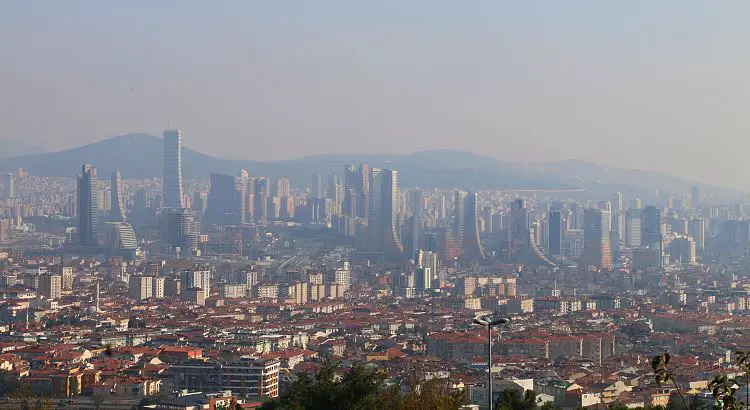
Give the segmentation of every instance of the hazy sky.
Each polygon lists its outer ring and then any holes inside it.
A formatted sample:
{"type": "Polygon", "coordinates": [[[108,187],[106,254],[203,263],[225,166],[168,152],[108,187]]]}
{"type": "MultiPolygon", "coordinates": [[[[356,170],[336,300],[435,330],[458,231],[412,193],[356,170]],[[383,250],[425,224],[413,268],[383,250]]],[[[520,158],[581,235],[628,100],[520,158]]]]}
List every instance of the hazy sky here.
{"type": "Polygon", "coordinates": [[[159,133],[169,125],[184,128],[187,145],[209,154],[254,159],[281,159],[321,153],[389,153],[434,148],[465,149],[517,162],[576,158],[625,167],[666,170],[685,177],[749,189],[750,118],[747,114],[750,92],[750,1],[511,1],[351,1],[302,0],[292,1],[200,1],[6,0],[0,9],[0,139],[17,139],[52,149],[66,148],[129,132],[159,133]]]}

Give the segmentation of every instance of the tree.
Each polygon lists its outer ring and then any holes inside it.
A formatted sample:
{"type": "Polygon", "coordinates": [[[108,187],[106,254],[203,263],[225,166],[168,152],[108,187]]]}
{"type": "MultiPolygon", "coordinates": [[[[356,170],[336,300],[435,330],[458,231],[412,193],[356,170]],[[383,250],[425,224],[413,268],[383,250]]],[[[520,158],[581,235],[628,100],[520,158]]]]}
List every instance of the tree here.
{"type": "Polygon", "coordinates": [[[336,372],[338,364],[334,362],[327,363],[314,377],[302,372],[291,386],[287,394],[276,400],[266,403],[262,408],[266,410],[282,409],[287,410],[329,410],[333,409],[352,410],[374,410],[378,409],[409,410],[433,409],[438,410],[457,410],[464,401],[463,392],[455,392],[440,380],[431,380],[418,385],[409,395],[402,395],[397,387],[383,387],[387,375],[381,370],[368,368],[362,365],[355,365],[340,378],[336,372]]]}

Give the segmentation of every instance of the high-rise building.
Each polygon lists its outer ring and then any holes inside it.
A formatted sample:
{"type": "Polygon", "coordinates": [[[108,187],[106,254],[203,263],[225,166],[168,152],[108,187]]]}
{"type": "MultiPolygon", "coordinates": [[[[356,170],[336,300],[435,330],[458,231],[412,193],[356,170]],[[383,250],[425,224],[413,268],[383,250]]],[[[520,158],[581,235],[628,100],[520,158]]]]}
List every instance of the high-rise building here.
{"type": "Polygon", "coordinates": [[[334,173],[329,173],[327,180],[326,197],[329,199],[336,200],[336,195],[337,185],[340,185],[339,179],[338,175],[334,173]]]}
{"type": "Polygon", "coordinates": [[[39,279],[39,288],[38,293],[48,299],[59,299],[62,295],[62,276],[48,272],[41,275],[39,279]]]}
{"type": "Polygon", "coordinates": [[[111,177],[111,219],[115,222],[124,222],[126,217],[125,214],[125,204],[123,196],[122,178],[119,171],[114,171],[111,177]]]}
{"type": "Polygon", "coordinates": [[[460,242],[464,257],[473,260],[484,260],[485,256],[480,237],[479,220],[478,211],[479,207],[478,202],[478,196],[476,192],[471,192],[467,194],[456,196],[457,200],[462,196],[461,200],[462,204],[461,209],[463,215],[461,219],[462,225],[460,229],[461,235],[461,240],[460,242]]]}
{"type": "Polygon", "coordinates": [[[206,297],[210,296],[211,276],[211,272],[207,270],[203,271],[199,270],[187,270],[181,272],[180,277],[181,289],[200,288],[205,292],[206,297]]]}
{"type": "Polygon", "coordinates": [[[61,289],[67,291],[73,290],[74,280],[74,275],[72,267],[64,266],[55,266],[50,269],[51,274],[60,275],[61,277],[61,289]]]}
{"type": "Polygon", "coordinates": [[[311,192],[310,197],[316,199],[324,197],[323,189],[322,176],[318,173],[313,173],[311,180],[311,192]]]}
{"type": "Polygon", "coordinates": [[[82,173],[79,175],[77,184],[78,214],[78,227],[77,232],[78,244],[82,246],[89,246],[94,247],[99,245],[99,196],[98,198],[99,186],[95,168],[87,164],[82,166],[82,173]]]}
{"type": "Polygon", "coordinates": [[[705,219],[694,219],[690,221],[690,234],[694,240],[696,249],[698,252],[702,252],[704,248],[705,244],[705,219]]]}
{"type": "Polygon", "coordinates": [[[255,222],[261,225],[267,224],[268,220],[268,207],[267,207],[270,189],[270,179],[263,177],[255,178],[253,190],[254,194],[253,218],[255,222]]]}
{"type": "Polygon", "coordinates": [[[662,231],[661,227],[662,223],[662,217],[661,210],[655,206],[648,206],[643,209],[642,238],[641,242],[643,246],[649,246],[662,242],[662,231]]]}
{"type": "Polygon", "coordinates": [[[2,180],[3,184],[3,191],[2,195],[0,199],[9,199],[15,196],[14,186],[15,182],[15,178],[13,173],[5,173],[2,180]]]}
{"type": "Polygon", "coordinates": [[[202,214],[206,211],[207,207],[207,194],[208,193],[204,192],[197,191],[193,193],[193,198],[191,204],[191,209],[195,212],[202,214]]]}
{"type": "Polygon", "coordinates": [[[547,247],[549,255],[562,255],[562,236],[563,230],[562,217],[562,213],[558,203],[557,207],[552,207],[548,212],[547,247]]]}
{"type": "Polygon", "coordinates": [[[344,202],[344,214],[348,216],[363,218],[367,218],[369,214],[368,207],[370,202],[368,198],[370,191],[370,177],[369,166],[365,164],[356,165],[348,164],[345,167],[344,180],[344,191],[345,195],[344,202]]]}
{"type": "Polygon", "coordinates": [[[409,190],[408,199],[408,203],[410,212],[412,215],[411,237],[410,241],[411,247],[410,251],[413,255],[419,249],[423,248],[422,242],[424,230],[424,192],[420,189],[409,190]]]}
{"type": "Polygon", "coordinates": [[[591,208],[585,210],[584,215],[584,247],[582,259],[585,266],[593,266],[600,269],[610,269],[613,267],[612,260],[612,254],[610,242],[610,228],[611,216],[609,211],[591,208]]]}
{"type": "Polygon", "coordinates": [[[113,249],[124,249],[135,250],[137,247],[137,242],[135,234],[131,225],[125,222],[108,222],[103,224],[101,231],[100,245],[104,248],[113,249]]]}
{"type": "Polygon", "coordinates": [[[430,267],[418,267],[415,271],[415,286],[417,290],[424,291],[433,288],[432,282],[433,274],[430,267]]]}
{"type": "Polygon", "coordinates": [[[403,256],[403,247],[398,235],[397,224],[399,205],[398,180],[398,174],[396,170],[371,168],[369,181],[370,185],[368,227],[372,248],[384,252],[387,256],[396,258],[403,256]]]}
{"type": "Polygon", "coordinates": [[[182,130],[176,129],[174,130],[165,130],[163,136],[163,164],[164,168],[163,175],[163,197],[164,207],[169,208],[183,208],[183,191],[182,168],[182,147],[183,135],[182,130]]]}
{"type": "Polygon", "coordinates": [[[277,180],[276,188],[277,187],[276,197],[283,198],[291,196],[291,185],[289,179],[282,177],[277,180]]]}
{"type": "Polygon", "coordinates": [[[700,187],[697,185],[693,185],[691,188],[691,198],[692,207],[696,210],[701,203],[701,194],[700,187]]]}
{"type": "Polygon", "coordinates": [[[516,259],[523,255],[530,243],[530,224],[525,202],[523,199],[517,199],[512,202],[510,216],[508,233],[509,237],[509,243],[510,257],[516,259]]]}
{"type": "Polygon", "coordinates": [[[210,174],[210,187],[205,220],[208,225],[238,225],[244,223],[245,217],[247,192],[246,194],[246,180],[241,177],[236,178],[229,175],[210,174]]]}
{"type": "Polygon", "coordinates": [[[641,246],[642,234],[642,210],[637,208],[627,209],[625,216],[625,243],[628,248],[637,248],[641,246]]]}
{"type": "Polygon", "coordinates": [[[169,209],[166,213],[166,234],[163,238],[168,245],[174,249],[180,248],[181,255],[188,254],[196,251],[198,247],[200,232],[200,225],[199,218],[191,211],[187,209],[169,209]]]}

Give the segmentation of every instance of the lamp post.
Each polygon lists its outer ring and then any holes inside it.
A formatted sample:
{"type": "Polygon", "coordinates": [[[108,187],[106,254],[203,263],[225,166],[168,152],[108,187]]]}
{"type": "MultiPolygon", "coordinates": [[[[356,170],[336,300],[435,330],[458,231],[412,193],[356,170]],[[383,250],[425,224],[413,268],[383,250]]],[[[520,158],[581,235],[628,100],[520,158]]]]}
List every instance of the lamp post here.
{"type": "Polygon", "coordinates": [[[478,317],[473,320],[473,323],[487,328],[488,336],[488,396],[489,410],[493,410],[492,371],[492,329],[494,326],[508,323],[509,319],[505,318],[493,319],[489,317],[478,317]]]}

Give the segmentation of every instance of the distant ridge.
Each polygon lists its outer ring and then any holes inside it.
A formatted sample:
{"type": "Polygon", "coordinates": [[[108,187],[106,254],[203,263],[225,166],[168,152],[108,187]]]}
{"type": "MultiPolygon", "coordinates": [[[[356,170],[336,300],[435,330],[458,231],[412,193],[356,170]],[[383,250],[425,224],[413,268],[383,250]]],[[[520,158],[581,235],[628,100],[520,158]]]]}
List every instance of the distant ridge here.
{"type": "MultiPolygon", "coordinates": [[[[692,182],[665,173],[608,167],[577,160],[570,160],[540,163],[519,163],[505,162],[491,157],[458,150],[431,150],[402,155],[320,155],[282,161],[259,161],[223,159],[203,154],[188,148],[183,149],[183,171],[186,178],[201,178],[213,173],[234,175],[244,167],[253,175],[275,178],[283,176],[290,178],[295,186],[306,187],[313,172],[342,174],[344,163],[368,163],[372,167],[392,168],[398,170],[400,185],[406,187],[475,189],[479,190],[562,189],[581,189],[604,195],[618,190],[629,196],[639,196],[645,201],[655,199],[656,194],[681,196],[689,194],[692,182]]],[[[83,163],[90,163],[98,168],[100,175],[107,175],[115,170],[120,170],[125,178],[162,177],[162,141],[160,137],[141,133],[113,137],[83,146],[58,152],[29,154],[0,159],[0,171],[13,170],[23,166],[32,175],[53,176],[75,176],[83,163]]],[[[701,184],[705,192],[714,192],[723,197],[744,197],[744,193],[734,190],[701,184]]]]}
{"type": "Polygon", "coordinates": [[[43,153],[47,152],[47,151],[39,147],[34,146],[12,140],[0,140],[0,158],[7,158],[19,156],[43,153]]]}

